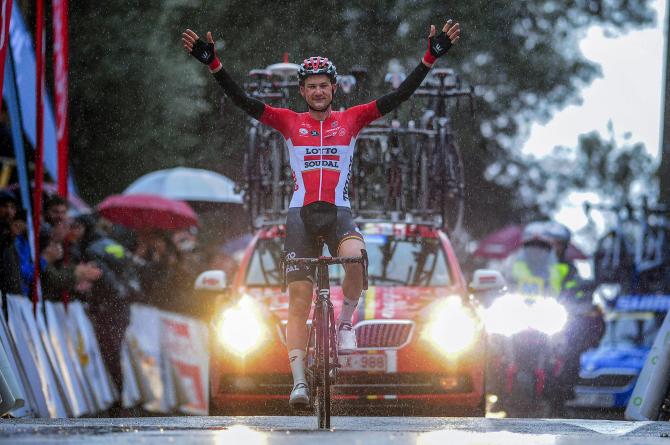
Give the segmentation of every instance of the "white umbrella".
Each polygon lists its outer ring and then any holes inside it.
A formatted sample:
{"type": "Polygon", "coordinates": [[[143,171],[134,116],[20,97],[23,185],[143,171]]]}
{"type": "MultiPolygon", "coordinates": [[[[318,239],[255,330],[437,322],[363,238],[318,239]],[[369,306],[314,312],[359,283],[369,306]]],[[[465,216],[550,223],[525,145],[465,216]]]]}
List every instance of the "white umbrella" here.
{"type": "Polygon", "coordinates": [[[235,183],[230,179],[218,173],[209,170],[180,167],[170,169],[160,170],[149,173],[139,178],[127,187],[123,194],[155,194],[167,198],[186,201],[198,201],[243,204],[242,196],[235,192],[235,183]]]}

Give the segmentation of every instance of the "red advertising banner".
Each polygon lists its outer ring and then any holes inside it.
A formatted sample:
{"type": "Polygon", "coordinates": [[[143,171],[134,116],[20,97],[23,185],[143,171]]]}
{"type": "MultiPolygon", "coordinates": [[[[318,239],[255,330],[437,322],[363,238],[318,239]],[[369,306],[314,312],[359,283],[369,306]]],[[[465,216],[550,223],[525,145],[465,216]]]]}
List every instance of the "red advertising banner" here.
{"type": "Polygon", "coordinates": [[[12,0],[0,0],[0,99],[2,96],[4,81],[5,61],[9,45],[9,26],[12,9],[12,0]]]}
{"type": "Polygon", "coordinates": [[[33,301],[33,309],[35,313],[37,309],[38,293],[38,287],[40,272],[40,252],[39,239],[42,204],[43,172],[44,144],[44,82],[45,46],[44,15],[44,9],[43,0],[36,0],[36,33],[35,37],[36,47],[36,120],[36,136],[34,193],[33,202],[34,200],[33,214],[35,259],[34,264],[34,272],[32,293],[33,301]]]}
{"type": "Polygon", "coordinates": [[[68,175],[68,149],[69,139],[68,116],[68,55],[69,51],[68,42],[68,0],[52,0],[53,18],[54,48],[54,73],[56,121],[57,136],[58,170],[58,193],[63,197],[67,197],[68,175]]]}

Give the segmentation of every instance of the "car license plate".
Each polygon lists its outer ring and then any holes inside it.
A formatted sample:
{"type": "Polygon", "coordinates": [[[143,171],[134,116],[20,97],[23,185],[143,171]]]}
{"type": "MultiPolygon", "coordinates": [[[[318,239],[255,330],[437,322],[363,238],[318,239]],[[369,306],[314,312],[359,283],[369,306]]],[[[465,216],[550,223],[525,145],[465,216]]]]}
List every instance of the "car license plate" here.
{"type": "Polygon", "coordinates": [[[614,397],[612,394],[590,393],[578,393],[574,400],[568,402],[570,406],[583,407],[612,407],[614,404],[614,397]]]}
{"type": "Polygon", "coordinates": [[[386,372],[387,366],[385,354],[351,354],[347,355],[339,355],[340,371],[345,372],[363,371],[366,372],[386,372]]]}

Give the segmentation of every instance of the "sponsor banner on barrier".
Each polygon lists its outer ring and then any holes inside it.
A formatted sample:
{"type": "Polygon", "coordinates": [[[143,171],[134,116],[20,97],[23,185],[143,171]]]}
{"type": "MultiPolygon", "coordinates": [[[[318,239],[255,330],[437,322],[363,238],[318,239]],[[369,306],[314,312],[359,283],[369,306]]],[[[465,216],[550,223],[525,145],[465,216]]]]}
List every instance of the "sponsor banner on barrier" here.
{"type": "MultiPolygon", "coordinates": [[[[161,354],[160,341],[161,329],[159,312],[155,308],[135,304],[131,306],[130,322],[126,332],[126,342],[131,365],[139,388],[144,409],[155,412],[168,412],[172,409],[165,397],[165,383],[161,373],[161,354]]],[[[124,381],[124,387],[128,385],[124,381]]]]}
{"type": "Polygon", "coordinates": [[[209,369],[208,330],[206,324],[190,318],[162,311],[152,307],[135,304],[131,306],[131,320],[127,330],[123,356],[124,384],[124,407],[139,403],[149,411],[166,413],[176,411],[188,414],[207,415],[209,408],[209,369]],[[142,401],[137,400],[138,395],[142,401]]]}
{"type": "Polygon", "coordinates": [[[205,323],[186,317],[161,311],[162,330],[161,341],[161,348],[167,358],[171,368],[174,379],[179,411],[187,414],[202,415],[208,415],[209,384],[208,373],[209,369],[208,330],[205,323]]]}

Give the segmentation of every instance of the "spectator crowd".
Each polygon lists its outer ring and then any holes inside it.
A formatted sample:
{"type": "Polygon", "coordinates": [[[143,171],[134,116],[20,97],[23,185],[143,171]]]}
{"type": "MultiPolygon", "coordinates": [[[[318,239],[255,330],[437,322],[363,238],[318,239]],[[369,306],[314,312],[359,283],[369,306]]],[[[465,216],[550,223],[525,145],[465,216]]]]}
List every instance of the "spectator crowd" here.
{"type": "MultiPolygon", "coordinates": [[[[122,383],[120,352],[130,314],[130,304],[143,303],[165,310],[190,315],[201,313],[196,306],[197,301],[191,297],[194,282],[199,272],[225,264],[229,275],[234,272],[235,266],[221,250],[202,249],[198,239],[198,227],[175,231],[146,230],[135,232],[113,224],[93,213],[70,215],[67,201],[55,194],[45,199],[39,239],[39,250],[41,294],[44,299],[56,301],[78,299],[86,303],[89,316],[94,324],[103,357],[115,384],[120,388],[122,383]]],[[[32,295],[34,272],[26,213],[14,192],[8,189],[0,189],[0,290],[3,296],[10,294],[32,295]]]]}

